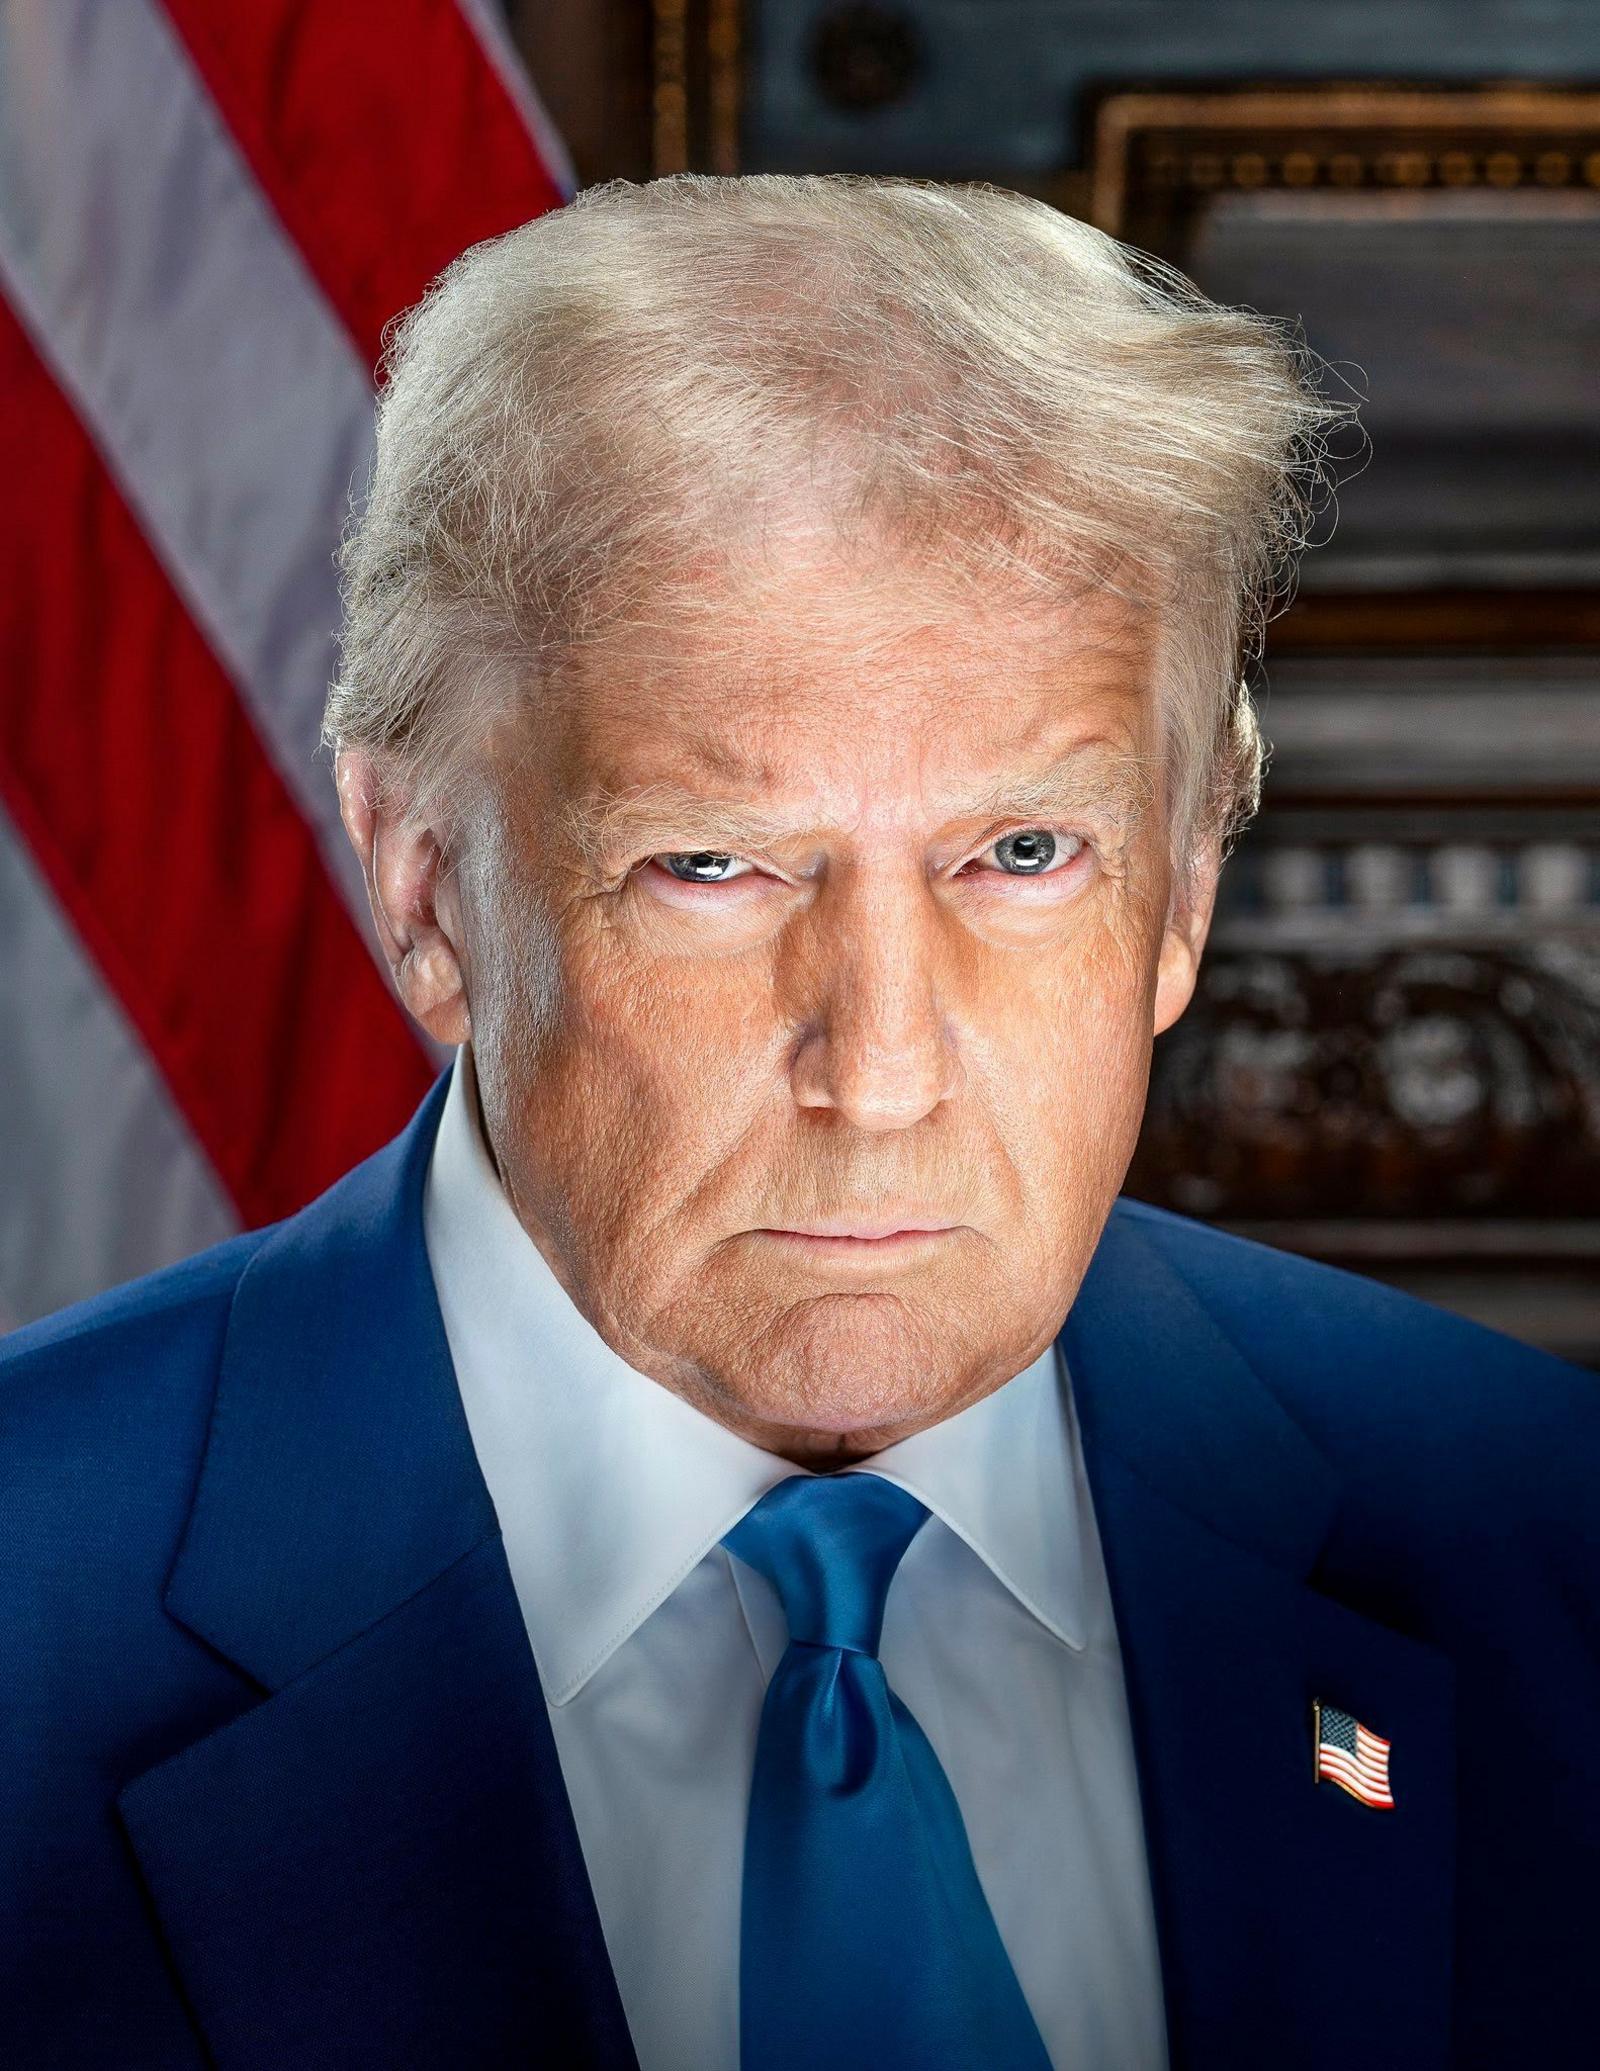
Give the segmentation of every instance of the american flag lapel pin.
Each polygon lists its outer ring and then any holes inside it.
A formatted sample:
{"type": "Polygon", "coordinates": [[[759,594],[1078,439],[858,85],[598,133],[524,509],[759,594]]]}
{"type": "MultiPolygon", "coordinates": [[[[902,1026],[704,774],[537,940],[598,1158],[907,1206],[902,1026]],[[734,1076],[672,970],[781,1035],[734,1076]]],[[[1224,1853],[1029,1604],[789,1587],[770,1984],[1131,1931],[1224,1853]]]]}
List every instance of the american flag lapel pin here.
{"type": "Polygon", "coordinates": [[[1314,1780],[1329,1779],[1373,1809],[1395,1809],[1389,1781],[1388,1761],[1391,1743],[1364,1726],[1344,1710],[1313,1699],[1314,1780]]]}

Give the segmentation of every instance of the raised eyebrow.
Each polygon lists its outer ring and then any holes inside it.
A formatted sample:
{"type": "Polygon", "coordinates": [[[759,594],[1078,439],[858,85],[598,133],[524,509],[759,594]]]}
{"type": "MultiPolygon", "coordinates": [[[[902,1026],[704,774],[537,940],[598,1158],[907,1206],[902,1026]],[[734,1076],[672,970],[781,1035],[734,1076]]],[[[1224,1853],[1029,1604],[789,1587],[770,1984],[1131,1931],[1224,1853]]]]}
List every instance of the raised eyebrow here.
{"type": "Polygon", "coordinates": [[[692,844],[701,833],[707,840],[731,840],[742,846],[760,847],[800,830],[798,823],[752,807],[748,801],[710,797],[664,782],[619,793],[598,793],[569,802],[561,818],[567,838],[591,863],[603,863],[623,850],[647,845],[654,838],[692,844]]]}
{"type": "MultiPolygon", "coordinates": [[[[576,848],[593,864],[603,864],[623,850],[648,846],[652,838],[692,847],[698,841],[724,849],[760,848],[807,830],[804,817],[773,814],[740,799],[712,797],[661,781],[620,793],[599,792],[569,802],[562,813],[563,830],[576,848]]],[[[951,813],[951,818],[1086,814],[1109,820],[1122,839],[1130,835],[1154,798],[1155,784],[1149,762],[1135,755],[1095,755],[1081,750],[1033,776],[1002,780],[951,813]]]]}
{"type": "Polygon", "coordinates": [[[1157,790],[1153,770],[1145,758],[1131,756],[1111,758],[1069,758],[1034,777],[999,782],[971,806],[970,810],[996,817],[1083,813],[1111,820],[1125,832],[1131,832],[1153,802],[1157,790]]]}

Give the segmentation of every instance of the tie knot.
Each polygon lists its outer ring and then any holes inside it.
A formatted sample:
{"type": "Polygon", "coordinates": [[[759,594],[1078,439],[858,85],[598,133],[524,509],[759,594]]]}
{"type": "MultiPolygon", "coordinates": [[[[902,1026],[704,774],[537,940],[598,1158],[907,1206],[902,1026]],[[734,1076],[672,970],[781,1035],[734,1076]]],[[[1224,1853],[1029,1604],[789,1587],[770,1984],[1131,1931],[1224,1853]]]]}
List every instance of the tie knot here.
{"type": "Polygon", "coordinates": [[[791,1640],[877,1655],[888,1590],[902,1557],[929,1512],[916,1497],[882,1477],[861,1471],[829,1476],[795,1475],[771,1488],[721,1542],[769,1579],[783,1603],[791,1640]]]}

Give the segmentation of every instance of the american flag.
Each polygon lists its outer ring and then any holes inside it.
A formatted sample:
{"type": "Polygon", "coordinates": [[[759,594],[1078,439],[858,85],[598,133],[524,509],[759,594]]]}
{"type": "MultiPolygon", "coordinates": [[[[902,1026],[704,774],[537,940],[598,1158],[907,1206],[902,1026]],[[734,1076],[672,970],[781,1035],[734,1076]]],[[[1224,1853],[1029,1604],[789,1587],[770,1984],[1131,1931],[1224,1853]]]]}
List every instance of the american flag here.
{"type": "Polygon", "coordinates": [[[1320,1702],[1314,1704],[1317,1776],[1329,1778],[1370,1807],[1393,1810],[1395,1800],[1391,1794],[1388,1767],[1390,1742],[1355,1720],[1348,1712],[1320,1702]]]}
{"type": "Polygon", "coordinates": [[[383,328],[458,251],[558,204],[572,191],[568,162],[509,44],[497,0],[6,0],[0,11],[0,999],[0,1329],[298,1207],[402,1124],[437,1068],[406,1020],[370,945],[365,900],[317,741],[338,616],[333,549],[370,457],[373,375],[383,328]]]}

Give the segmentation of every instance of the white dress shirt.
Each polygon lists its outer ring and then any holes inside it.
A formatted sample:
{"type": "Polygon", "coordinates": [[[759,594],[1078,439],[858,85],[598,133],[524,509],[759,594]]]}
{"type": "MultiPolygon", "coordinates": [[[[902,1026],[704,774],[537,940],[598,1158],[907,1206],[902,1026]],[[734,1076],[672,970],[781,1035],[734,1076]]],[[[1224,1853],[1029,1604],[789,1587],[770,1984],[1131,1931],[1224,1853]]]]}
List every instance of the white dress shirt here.
{"type": "MultiPolygon", "coordinates": [[[[458,1052],[427,1181],[425,1237],[472,1439],[500,1523],[613,1969],[642,2071],[738,2071],[738,1953],[744,1827],[763,1690],[787,1643],[786,1621],[772,1585],[717,1543],[769,1487],[802,1469],[729,1431],[620,1359],[574,1305],[507,1202],[482,1138],[468,1050],[458,1052]]],[[[1055,1346],[986,1400],[859,1463],[912,1491],[933,1513],[911,1543],[889,1593],[879,1654],[889,1683],[922,1725],[952,1784],[991,1910],[1056,2071],[1163,2071],[1167,2061],[1159,1966],[1121,1662],[1067,1380],[1055,1346]]]]}

